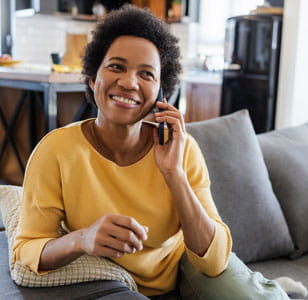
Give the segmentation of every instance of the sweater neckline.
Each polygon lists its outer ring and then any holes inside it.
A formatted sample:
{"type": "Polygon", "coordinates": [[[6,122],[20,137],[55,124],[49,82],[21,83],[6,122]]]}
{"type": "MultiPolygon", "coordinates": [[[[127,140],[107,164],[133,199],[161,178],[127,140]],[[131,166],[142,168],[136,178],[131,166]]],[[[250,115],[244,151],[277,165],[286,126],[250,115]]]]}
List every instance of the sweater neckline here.
{"type": "Polygon", "coordinates": [[[150,149],[142,158],[132,164],[124,166],[119,165],[113,161],[109,159],[97,151],[95,148],[87,138],[84,133],[82,129],[82,127],[85,123],[90,122],[95,120],[95,118],[90,118],[79,122],[78,131],[78,133],[82,136],[82,140],[91,151],[93,153],[97,156],[103,161],[118,168],[122,169],[135,167],[141,164],[143,165],[145,161],[149,159],[151,157],[153,157],[153,145],[150,149]]]}

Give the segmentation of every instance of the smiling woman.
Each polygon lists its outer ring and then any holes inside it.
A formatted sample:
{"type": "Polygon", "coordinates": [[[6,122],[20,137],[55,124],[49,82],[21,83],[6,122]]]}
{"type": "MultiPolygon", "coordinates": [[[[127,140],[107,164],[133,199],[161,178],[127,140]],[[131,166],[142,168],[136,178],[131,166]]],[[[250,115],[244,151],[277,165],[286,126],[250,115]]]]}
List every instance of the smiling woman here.
{"type": "Polygon", "coordinates": [[[98,70],[96,78],[89,82],[91,88],[94,92],[94,96],[98,111],[97,126],[104,128],[106,123],[133,124],[142,119],[151,111],[154,106],[160,84],[160,73],[161,69],[159,52],[154,44],[142,38],[130,36],[121,36],[112,43],[105,56],[98,70]],[[126,49],[125,53],[122,49],[126,49]]]}
{"type": "MultiPolygon", "coordinates": [[[[97,27],[95,31],[91,43],[86,47],[84,58],[83,72],[86,84],[96,75],[97,71],[100,66],[103,59],[112,42],[119,36],[133,36],[143,38],[153,43],[157,49],[160,55],[160,62],[162,67],[161,80],[163,89],[167,98],[171,95],[178,80],[178,76],[181,70],[179,60],[180,54],[177,44],[178,40],[174,36],[170,34],[169,29],[165,23],[154,17],[150,13],[146,15],[135,9],[124,15],[119,19],[116,12],[110,14],[97,27]],[[131,25],[127,26],[128,22],[131,25]]],[[[94,103],[92,91],[89,87],[87,91],[89,100],[94,103]]],[[[127,48],[123,49],[126,53],[127,48]]]]}
{"type": "MultiPolygon", "coordinates": [[[[90,119],[57,129],[48,134],[37,146],[28,164],[25,176],[23,202],[19,229],[14,245],[14,259],[42,276],[46,272],[69,264],[85,254],[110,259],[131,274],[137,284],[140,293],[151,298],[168,299],[172,297],[188,299],[205,298],[213,294],[219,299],[256,299],[287,299],[282,290],[259,275],[260,280],[251,281],[252,273],[231,252],[232,242],[228,226],[221,220],[211,196],[209,175],[200,149],[194,139],[186,133],[183,115],[165,100],[156,102],[161,87],[165,95],[170,95],[177,81],[180,68],[177,41],[169,32],[167,25],[145,10],[127,6],[111,13],[97,27],[85,53],[83,67],[89,100],[97,105],[98,115],[96,119],[90,119]],[[168,138],[160,145],[157,128],[144,121],[154,106],[160,110],[153,115],[156,122],[167,123],[166,134],[168,138]],[[58,228],[63,220],[70,233],[59,236],[58,228]]],[[[129,299],[137,299],[132,293],[129,299]]]]}

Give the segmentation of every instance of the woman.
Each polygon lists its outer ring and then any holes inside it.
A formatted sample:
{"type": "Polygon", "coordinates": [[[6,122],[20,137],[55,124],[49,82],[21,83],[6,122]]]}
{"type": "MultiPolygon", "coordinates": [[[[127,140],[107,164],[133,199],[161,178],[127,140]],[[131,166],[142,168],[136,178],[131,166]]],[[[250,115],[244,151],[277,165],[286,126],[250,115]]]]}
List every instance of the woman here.
{"type": "MultiPolygon", "coordinates": [[[[83,71],[87,88],[87,97],[98,107],[98,116],[51,132],[40,142],[29,161],[24,182],[24,202],[19,232],[14,249],[15,258],[37,273],[61,267],[86,254],[110,258],[128,271],[134,278],[142,294],[149,296],[177,294],[176,288],[179,264],[182,257],[181,297],[214,299],[238,299],[245,298],[248,288],[222,288],[238,270],[250,274],[234,255],[226,272],[232,245],[229,229],[222,221],[218,214],[210,194],[208,173],[200,150],[192,137],[186,134],[184,121],[179,111],[165,100],[161,103],[155,101],[161,86],[166,96],[171,94],[180,73],[178,42],[169,32],[165,24],[154,17],[147,11],[129,6],[122,9],[111,13],[96,29],[92,40],[86,48],[83,71]],[[169,133],[164,145],[159,144],[157,128],[143,121],[155,107],[164,111],[154,113],[156,122],[167,122],[169,133]],[[65,221],[71,232],[63,237],[58,237],[58,227],[61,220],[65,221]],[[212,290],[197,291],[205,284],[212,290]],[[41,228],[37,229],[37,222],[41,223],[41,228]],[[185,277],[190,276],[189,284],[185,277]]],[[[234,281],[239,287],[241,279],[238,275],[239,280],[234,281]]],[[[251,299],[266,299],[261,292],[261,297],[251,299]]],[[[249,293],[253,295],[253,288],[249,287],[249,293]]]]}

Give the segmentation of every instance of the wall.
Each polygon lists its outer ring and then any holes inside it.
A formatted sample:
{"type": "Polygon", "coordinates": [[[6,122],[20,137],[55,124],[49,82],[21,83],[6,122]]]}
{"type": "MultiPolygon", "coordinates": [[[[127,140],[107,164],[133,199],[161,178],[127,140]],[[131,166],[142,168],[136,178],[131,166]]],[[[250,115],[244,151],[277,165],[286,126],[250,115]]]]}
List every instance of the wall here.
{"type": "Polygon", "coordinates": [[[35,14],[34,16],[26,17],[15,17],[13,52],[14,59],[23,61],[28,63],[41,64],[51,64],[50,53],[55,52],[64,53],[66,48],[66,33],[77,34],[87,34],[89,35],[95,24],[94,22],[89,22],[75,21],[69,16],[41,14],[35,14]]]}
{"type": "Polygon", "coordinates": [[[285,0],[283,23],[283,33],[280,66],[280,73],[278,87],[276,122],[276,128],[281,128],[301,124],[308,121],[308,86],[307,82],[308,62],[308,41],[307,37],[308,27],[308,0],[285,0]]]}
{"type": "MultiPolygon", "coordinates": [[[[94,22],[74,21],[70,16],[43,14],[35,14],[34,16],[26,17],[19,17],[15,18],[14,34],[13,55],[14,59],[23,61],[29,63],[46,65],[51,64],[50,53],[55,52],[64,53],[66,48],[66,33],[79,34],[88,34],[89,38],[91,37],[91,33],[96,23],[94,22]]],[[[196,23],[172,23],[170,26],[172,33],[179,38],[179,44],[181,51],[183,65],[190,58],[196,54],[196,43],[200,30],[196,23]]]]}

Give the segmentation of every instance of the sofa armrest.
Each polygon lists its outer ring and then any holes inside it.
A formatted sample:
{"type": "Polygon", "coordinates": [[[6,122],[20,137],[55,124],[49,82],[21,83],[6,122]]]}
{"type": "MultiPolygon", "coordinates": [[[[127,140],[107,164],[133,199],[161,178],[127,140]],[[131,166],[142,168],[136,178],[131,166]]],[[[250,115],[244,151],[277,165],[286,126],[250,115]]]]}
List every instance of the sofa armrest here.
{"type": "Polygon", "coordinates": [[[1,213],[0,214],[0,231],[3,231],[4,230],[4,226],[1,213]]]}

